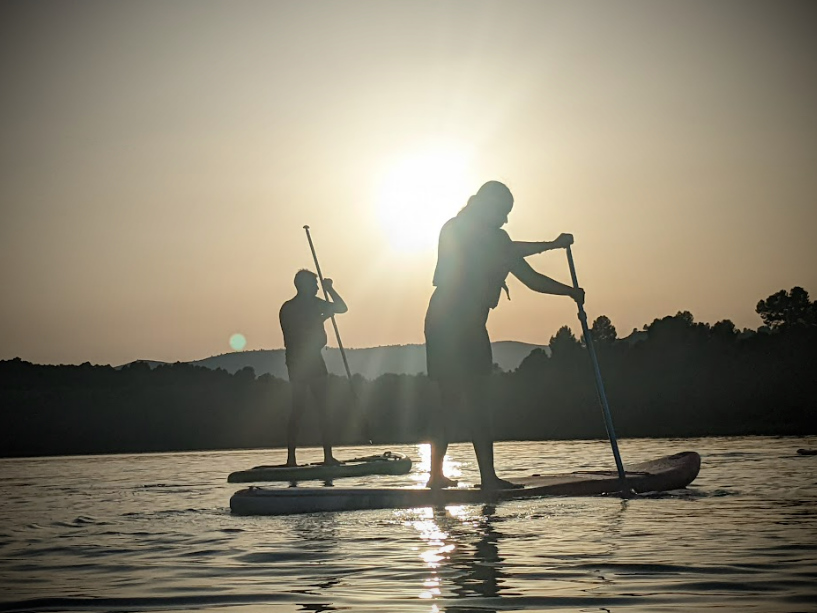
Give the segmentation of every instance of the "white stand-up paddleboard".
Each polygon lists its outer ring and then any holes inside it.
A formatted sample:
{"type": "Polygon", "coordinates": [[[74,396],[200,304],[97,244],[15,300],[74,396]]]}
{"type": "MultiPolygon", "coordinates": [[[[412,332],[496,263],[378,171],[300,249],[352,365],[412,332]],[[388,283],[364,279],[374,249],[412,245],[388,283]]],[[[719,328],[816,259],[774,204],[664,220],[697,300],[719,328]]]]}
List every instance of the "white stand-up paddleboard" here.
{"type": "Polygon", "coordinates": [[[277,465],[269,465],[259,466],[246,470],[231,473],[228,477],[228,482],[234,483],[285,481],[288,482],[310,480],[332,480],[347,477],[352,477],[372,475],[399,475],[408,473],[412,465],[411,459],[402,454],[387,451],[381,454],[347,460],[335,465],[326,465],[318,463],[295,466],[277,465]]]}
{"type": "MultiPolygon", "coordinates": [[[[233,513],[241,515],[280,515],[319,512],[391,508],[409,508],[498,501],[549,496],[592,496],[623,491],[617,471],[583,471],[563,474],[535,475],[510,480],[523,487],[516,489],[486,491],[473,487],[464,487],[432,490],[427,488],[327,487],[252,487],[238,491],[231,497],[230,506],[233,513]]],[[[685,452],[626,467],[626,490],[639,493],[680,489],[690,484],[697,476],[700,468],[700,456],[695,452],[685,452]]]]}

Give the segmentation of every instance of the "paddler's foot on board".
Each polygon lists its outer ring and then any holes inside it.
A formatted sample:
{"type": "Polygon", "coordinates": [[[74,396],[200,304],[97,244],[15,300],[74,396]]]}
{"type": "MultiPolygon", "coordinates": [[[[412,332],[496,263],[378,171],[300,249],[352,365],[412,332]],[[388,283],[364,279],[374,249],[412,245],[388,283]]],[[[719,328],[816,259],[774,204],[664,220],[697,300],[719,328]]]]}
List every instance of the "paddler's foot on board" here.
{"type": "Polygon", "coordinates": [[[483,490],[496,490],[519,489],[523,488],[523,485],[515,483],[496,477],[493,479],[484,481],[477,486],[483,490]]]}
{"type": "Polygon", "coordinates": [[[333,457],[328,457],[330,458],[324,458],[322,465],[327,466],[337,466],[341,464],[342,464],[342,462],[333,457]]]}
{"type": "Polygon", "coordinates": [[[442,489],[446,488],[457,487],[458,482],[444,476],[439,476],[430,478],[426,485],[427,488],[432,489],[442,489]]]}
{"type": "Polygon", "coordinates": [[[293,456],[292,458],[288,458],[284,466],[287,467],[296,467],[298,466],[295,458],[293,456]]]}

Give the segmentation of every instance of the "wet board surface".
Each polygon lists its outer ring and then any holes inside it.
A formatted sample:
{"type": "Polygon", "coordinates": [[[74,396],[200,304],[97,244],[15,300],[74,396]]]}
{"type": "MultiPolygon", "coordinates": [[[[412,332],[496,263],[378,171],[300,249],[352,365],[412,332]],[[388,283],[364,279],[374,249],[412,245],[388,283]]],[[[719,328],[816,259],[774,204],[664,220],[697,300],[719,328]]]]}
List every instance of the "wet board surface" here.
{"type": "Polygon", "coordinates": [[[411,459],[402,454],[387,451],[381,454],[368,456],[347,460],[338,465],[309,464],[292,467],[283,465],[256,466],[250,469],[231,473],[228,477],[228,482],[233,483],[264,482],[281,481],[287,482],[311,480],[333,480],[341,478],[383,474],[388,475],[397,475],[409,473],[412,465],[411,459]]]}
{"type": "MultiPolygon", "coordinates": [[[[506,500],[552,496],[591,496],[621,492],[621,485],[616,471],[584,471],[563,474],[539,475],[510,479],[523,487],[519,489],[485,491],[472,487],[431,490],[426,488],[328,487],[250,487],[237,492],[230,498],[230,506],[233,513],[241,515],[281,515],[317,512],[391,508],[409,508],[474,503],[496,502],[506,500]]],[[[646,462],[625,466],[627,488],[637,493],[674,490],[684,488],[696,478],[700,469],[700,455],[695,452],[684,452],[646,462]]]]}

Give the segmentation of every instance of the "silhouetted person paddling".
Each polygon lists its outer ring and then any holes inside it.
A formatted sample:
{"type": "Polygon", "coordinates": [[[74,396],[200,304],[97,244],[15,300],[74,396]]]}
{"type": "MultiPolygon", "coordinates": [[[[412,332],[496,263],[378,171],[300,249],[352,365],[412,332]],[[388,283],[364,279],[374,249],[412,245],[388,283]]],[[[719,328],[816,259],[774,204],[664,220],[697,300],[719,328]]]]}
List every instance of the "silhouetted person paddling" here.
{"type": "Polygon", "coordinates": [[[514,487],[512,483],[499,478],[494,470],[492,409],[488,395],[488,382],[493,366],[491,345],[486,325],[490,310],[497,306],[508,272],[535,292],[569,296],[582,303],[585,291],[565,285],[535,271],[523,258],[543,251],[568,247],[574,241],[571,234],[562,234],[553,242],[514,242],[503,229],[513,205],[513,196],[505,184],[491,180],[483,185],[456,216],[445,223],[440,232],[437,263],[433,279],[434,289],[425,318],[425,330],[428,376],[438,382],[442,403],[441,412],[433,416],[429,488],[453,487],[456,483],[443,475],[443,462],[449,442],[450,425],[454,419],[471,424],[472,439],[480,472],[482,489],[500,489],[514,487]]]}
{"type": "Polygon", "coordinates": [[[328,342],[323,323],[334,314],[345,313],[349,308],[333,287],[333,281],[327,277],[323,281],[323,287],[333,301],[327,301],[318,297],[318,276],[311,271],[303,269],[295,273],[294,282],[297,291],[296,296],[284,303],[280,310],[279,317],[284,339],[286,362],[292,394],[292,406],[287,435],[287,466],[296,466],[296,441],[300,422],[311,394],[319,415],[325,464],[339,464],[332,454],[330,426],[327,413],[327,371],[321,351],[328,342]]]}

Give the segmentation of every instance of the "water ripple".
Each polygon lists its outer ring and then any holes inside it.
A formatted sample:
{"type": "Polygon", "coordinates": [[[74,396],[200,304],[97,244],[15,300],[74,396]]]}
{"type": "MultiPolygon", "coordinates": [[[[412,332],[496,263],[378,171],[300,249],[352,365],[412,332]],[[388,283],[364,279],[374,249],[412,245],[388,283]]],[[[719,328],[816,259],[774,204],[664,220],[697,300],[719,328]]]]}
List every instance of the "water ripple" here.
{"type": "MultiPolygon", "coordinates": [[[[246,613],[269,607],[291,611],[496,611],[517,610],[642,612],[719,610],[812,611],[817,600],[817,491],[812,463],[792,453],[804,444],[796,438],[735,438],[723,439],[621,441],[621,454],[633,462],[687,449],[701,451],[704,462],[699,479],[687,490],[644,495],[626,501],[614,497],[525,500],[493,505],[463,505],[442,510],[417,509],[327,513],[289,517],[236,517],[226,505],[235,487],[225,482],[228,472],[279,459],[284,450],[167,454],[2,461],[0,485],[0,611],[202,611],[246,613]]],[[[561,441],[541,443],[498,443],[497,464],[505,475],[564,471],[567,457],[571,468],[590,470],[610,468],[609,447],[604,441],[561,441]]],[[[466,482],[478,479],[472,450],[466,445],[452,445],[449,460],[466,482]]],[[[414,485],[423,478],[418,464],[410,475],[378,479],[385,485],[414,485]]],[[[395,448],[420,460],[425,452],[413,447],[395,448]]],[[[369,448],[349,448],[338,453],[365,456],[369,448]]],[[[318,459],[320,449],[307,449],[303,460],[318,459]]],[[[348,485],[365,485],[366,479],[349,479],[348,485]]]]}

